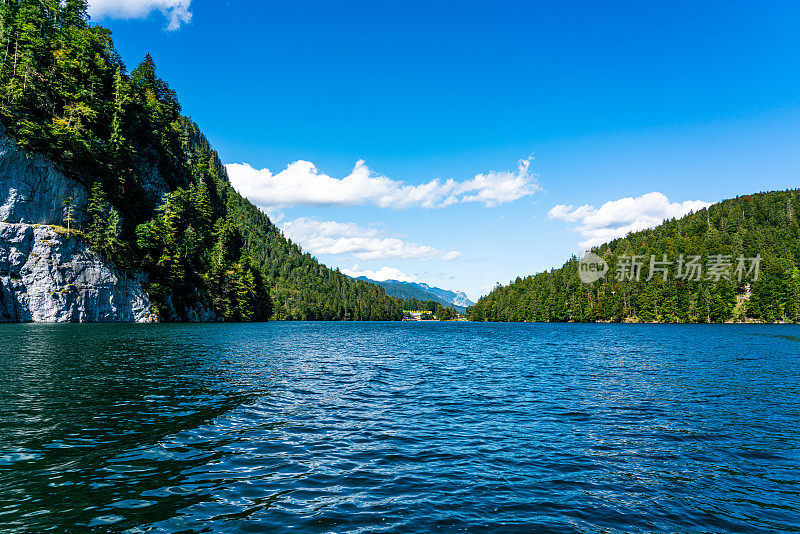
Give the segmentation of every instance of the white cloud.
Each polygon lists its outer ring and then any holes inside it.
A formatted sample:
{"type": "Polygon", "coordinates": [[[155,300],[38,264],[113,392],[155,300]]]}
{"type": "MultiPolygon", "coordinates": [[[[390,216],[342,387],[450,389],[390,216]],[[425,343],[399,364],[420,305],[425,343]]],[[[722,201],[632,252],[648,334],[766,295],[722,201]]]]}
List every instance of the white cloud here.
{"type": "Polygon", "coordinates": [[[576,208],[572,205],[555,205],[548,213],[549,219],[557,219],[572,222],[578,221],[588,214],[593,208],[592,206],[584,205],[576,208]]]}
{"type": "Polygon", "coordinates": [[[284,223],[282,227],[284,234],[314,254],[350,255],[360,260],[395,259],[400,258],[426,260],[434,259],[453,260],[462,254],[458,251],[450,251],[444,252],[430,246],[407,242],[399,238],[386,236],[374,228],[365,228],[353,223],[343,223],[332,221],[324,221],[313,218],[302,217],[284,223]]]}
{"type": "Polygon", "coordinates": [[[112,18],[121,19],[141,19],[145,18],[155,11],[161,12],[168,20],[167,30],[172,31],[179,29],[182,23],[189,23],[193,15],[190,10],[191,0],[90,0],[88,12],[92,19],[112,18]]]}
{"type": "Polygon", "coordinates": [[[361,270],[357,264],[352,269],[342,268],[341,272],[348,276],[355,278],[363,276],[375,281],[395,280],[403,282],[415,282],[419,280],[416,276],[406,274],[398,269],[385,266],[376,271],[365,269],[361,270]]]}
{"type": "Polygon", "coordinates": [[[659,192],[652,192],[635,198],[629,197],[607,202],[598,208],[588,205],[576,207],[572,205],[556,205],[548,213],[549,218],[569,222],[581,222],[575,229],[584,239],[578,246],[582,249],[589,249],[619,237],[623,237],[629,233],[654,227],[671,218],[678,218],[711,205],[710,203],[702,201],[687,201],[680,203],[671,203],[665,195],[659,192]]]}
{"type": "Polygon", "coordinates": [[[458,203],[479,202],[491,208],[536,193],[540,188],[530,168],[531,158],[519,161],[517,172],[503,171],[476,175],[473,179],[461,182],[450,179],[443,181],[436,179],[417,185],[412,185],[374,173],[363,160],[359,160],[350,174],[340,179],[332,177],[322,172],[311,162],[300,160],[290,164],[281,172],[274,174],[268,169],[257,170],[245,163],[225,165],[231,181],[237,191],[262,208],[299,205],[314,206],[341,206],[372,205],[382,208],[398,209],[411,207],[434,208],[444,207],[458,203]]]}

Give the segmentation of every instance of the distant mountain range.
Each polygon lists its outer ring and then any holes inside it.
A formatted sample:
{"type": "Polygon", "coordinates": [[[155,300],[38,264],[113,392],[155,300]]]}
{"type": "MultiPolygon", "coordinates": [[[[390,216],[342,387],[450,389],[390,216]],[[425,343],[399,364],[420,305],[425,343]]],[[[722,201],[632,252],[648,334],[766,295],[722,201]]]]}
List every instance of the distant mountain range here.
{"type": "Polygon", "coordinates": [[[415,298],[422,301],[426,301],[430,300],[435,301],[445,306],[454,306],[457,311],[464,312],[466,308],[475,304],[468,299],[465,293],[461,291],[451,291],[435,287],[422,283],[404,282],[395,280],[377,281],[361,276],[356,279],[365,281],[382,286],[388,295],[396,298],[407,299],[415,298]]]}

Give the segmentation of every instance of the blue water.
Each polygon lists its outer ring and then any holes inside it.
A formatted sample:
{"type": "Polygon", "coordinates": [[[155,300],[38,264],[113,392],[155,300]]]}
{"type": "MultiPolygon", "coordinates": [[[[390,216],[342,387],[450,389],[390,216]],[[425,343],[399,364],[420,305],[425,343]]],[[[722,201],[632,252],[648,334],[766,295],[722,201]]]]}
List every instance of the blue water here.
{"type": "Polygon", "coordinates": [[[249,325],[0,325],[0,524],[2,532],[236,532],[544,532],[561,533],[668,532],[800,532],[800,327],[771,325],[562,325],[438,323],[274,323],[249,325]]]}

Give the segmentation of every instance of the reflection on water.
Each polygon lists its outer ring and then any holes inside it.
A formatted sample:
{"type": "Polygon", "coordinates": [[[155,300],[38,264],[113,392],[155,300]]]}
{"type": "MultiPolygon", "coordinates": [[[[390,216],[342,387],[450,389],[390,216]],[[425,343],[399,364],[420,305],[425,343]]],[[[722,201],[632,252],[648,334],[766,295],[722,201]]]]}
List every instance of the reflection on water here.
{"type": "Polygon", "coordinates": [[[384,324],[275,323],[254,325],[0,325],[0,524],[8,532],[394,532],[398,531],[595,532],[800,532],[800,407],[800,369],[797,364],[798,326],[511,325],[390,323],[384,324]]]}

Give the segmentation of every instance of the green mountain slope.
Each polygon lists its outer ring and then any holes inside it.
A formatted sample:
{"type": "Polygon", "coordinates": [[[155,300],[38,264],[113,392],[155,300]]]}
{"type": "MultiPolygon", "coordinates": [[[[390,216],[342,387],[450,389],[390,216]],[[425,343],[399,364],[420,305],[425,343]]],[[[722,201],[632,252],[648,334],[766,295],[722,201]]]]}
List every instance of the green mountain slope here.
{"type": "Polygon", "coordinates": [[[469,318],[479,321],[597,321],[698,322],[744,321],[748,320],[797,322],[800,318],[800,229],[797,222],[800,211],[800,190],[750,195],[727,200],[677,220],[666,221],[655,229],[637,232],[594,249],[609,265],[609,272],[605,278],[590,284],[582,283],[578,275],[578,259],[573,257],[561,268],[518,279],[506,286],[498,287],[468,310],[469,318]],[[678,261],[682,254],[686,262],[692,256],[700,256],[696,263],[701,265],[700,281],[696,276],[677,278],[688,273],[685,264],[680,272],[678,261]],[[758,262],[760,271],[757,281],[753,273],[737,273],[739,257],[752,258],[761,257],[761,262],[747,261],[744,265],[748,270],[758,262]],[[664,253],[666,257],[667,280],[660,271],[648,282],[651,254],[658,261],[664,261],[664,253]],[[642,267],[639,280],[631,280],[628,268],[634,255],[641,256],[642,267]],[[715,262],[725,268],[715,275],[712,269],[715,262]]]}
{"type": "Polygon", "coordinates": [[[400,319],[400,305],[377,286],[353,280],[322,265],[284,237],[263,213],[233,190],[219,158],[195,124],[183,115],[175,92],[158,75],[150,55],[128,75],[106,28],[88,24],[86,0],[6,0],[0,4],[0,119],[21,148],[46,155],[92,192],[80,233],[105,259],[118,267],[148,273],[148,291],[162,320],[181,320],[200,317],[237,321],[276,319],[400,319]]]}

